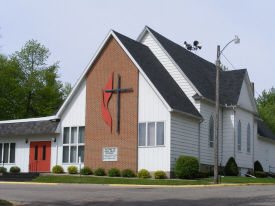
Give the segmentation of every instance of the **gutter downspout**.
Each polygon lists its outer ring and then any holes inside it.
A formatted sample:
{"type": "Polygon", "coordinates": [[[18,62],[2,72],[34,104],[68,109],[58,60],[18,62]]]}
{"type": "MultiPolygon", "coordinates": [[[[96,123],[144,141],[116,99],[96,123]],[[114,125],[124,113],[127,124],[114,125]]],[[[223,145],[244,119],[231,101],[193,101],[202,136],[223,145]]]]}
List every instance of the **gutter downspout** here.
{"type": "Polygon", "coordinates": [[[56,136],[56,165],[58,165],[58,136],[56,136]]]}
{"type": "Polygon", "coordinates": [[[200,153],[201,155],[200,151],[201,147],[200,149],[200,130],[201,124],[204,120],[203,119],[199,121],[198,128],[198,157],[199,165],[199,169],[201,169],[200,158],[200,153]]]}
{"type": "Polygon", "coordinates": [[[236,143],[235,130],[235,117],[236,113],[235,108],[234,106],[233,108],[234,114],[233,112],[234,118],[233,130],[234,136],[234,145],[233,143],[234,147],[234,158],[236,162],[236,143]]]}
{"type": "Polygon", "coordinates": [[[221,144],[220,142],[221,146],[221,153],[220,158],[221,156],[220,163],[222,166],[223,158],[223,119],[224,121],[223,116],[223,106],[222,109],[221,116],[222,114],[221,120],[222,118],[221,127],[222,131],[221,132],[222,136],[221,134],[221,144]]]}
{"type": "Polygon", "coordinates": [[[253,122],[253,148],[252,161],[252,168],[254,171],[254,147],[255,149],[254,144],[255,133],[254,129],[255,131],[254,125],[255,127],[255,121],[253,117],[252,116],[253,122]]]}

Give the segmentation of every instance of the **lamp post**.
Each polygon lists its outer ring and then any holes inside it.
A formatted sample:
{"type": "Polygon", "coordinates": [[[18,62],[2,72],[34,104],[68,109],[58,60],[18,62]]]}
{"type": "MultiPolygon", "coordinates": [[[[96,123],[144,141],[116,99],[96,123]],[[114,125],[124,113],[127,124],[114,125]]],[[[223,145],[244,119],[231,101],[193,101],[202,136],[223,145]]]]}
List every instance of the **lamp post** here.
{"type": "Polygon", "coordinates": [[[219,79],[220,61],[220,56],[224,50],[230,43],[234,41],[236,45],[237,44],[240,43],[240,38],[239,40],[238,36],[234,36],[236,37],[228,43],[222,50],[220,53],[220,48],[219,44],[217,47],[217,51],[216,70],[216,91],[215,110],[215,123],[214,148],[214,184],[218,184],[218,128],[219,106],[219,79]]]}

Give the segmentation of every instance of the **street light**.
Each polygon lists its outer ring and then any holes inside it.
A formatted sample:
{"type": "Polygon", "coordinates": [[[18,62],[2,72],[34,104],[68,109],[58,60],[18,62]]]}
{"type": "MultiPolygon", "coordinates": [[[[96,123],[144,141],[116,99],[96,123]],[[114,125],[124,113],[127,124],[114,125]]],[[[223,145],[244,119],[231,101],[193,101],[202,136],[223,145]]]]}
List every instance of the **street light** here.
{"type": "Polygon", "coordinates": [[[220,56],[224,50],[230,43],[234,41],[236,45],[237,44],[240,43],[240,38],[239,40],[238,36],[234,36],[236,37],[228,43],[222,50],[220,53],[220,48],[219,44],[217,47],[217,51],[216,70],[216,91],[215,110],[215,126],[214,145],[214,184],[218,184],[218,125],[219,107],[219,76],[220,60],[220,56]]]}

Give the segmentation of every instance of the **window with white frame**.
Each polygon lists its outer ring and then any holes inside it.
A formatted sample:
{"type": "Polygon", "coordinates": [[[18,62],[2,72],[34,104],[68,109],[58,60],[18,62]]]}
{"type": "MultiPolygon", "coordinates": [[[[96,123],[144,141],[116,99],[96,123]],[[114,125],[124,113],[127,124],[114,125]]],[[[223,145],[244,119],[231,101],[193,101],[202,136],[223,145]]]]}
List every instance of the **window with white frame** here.
{"type": "Polygon", "coordinates": [[[238,126],[238,151],[241,151],[241,123],[239,119],[238,126]]]}
{"type": "Polygon", "coordinates": [[[268,160],[268,146],[267,144],[265,149],[266,153],[266,160],[268,160]]]}
{"type": "Polygon", "coordinates": [[[78,163],[79,161],[79,159],[77,158],[81,157],[81,162],[84,162],[84,153],[85,133],[85,127],[64,127],[63,132],[63,155],[62,162],[65,163],[78,163]]]}
{"type": "Polygon", "coordinates": [[[250,127],[250,126],[248,123],[247,130],[247,153],[250,153],[251,143],[250,127]]]}
{"type": "Polygon", "coordinates": [[[214,123],[213,116],[211,116],[209,122],[209,146],[210,148],[214,148],[214,123]]]}
{"type": "Polygon", "coordinates": [[[15,143],[0,143],[0,161],[6,163],[15,163],[15,143]]]}
{"type": "Polygon", "coordinates": [[[138,138],[138,145],[141,146],[164,146],[164,122],[147,122],[145,123],[139,123],[138,138]]]}

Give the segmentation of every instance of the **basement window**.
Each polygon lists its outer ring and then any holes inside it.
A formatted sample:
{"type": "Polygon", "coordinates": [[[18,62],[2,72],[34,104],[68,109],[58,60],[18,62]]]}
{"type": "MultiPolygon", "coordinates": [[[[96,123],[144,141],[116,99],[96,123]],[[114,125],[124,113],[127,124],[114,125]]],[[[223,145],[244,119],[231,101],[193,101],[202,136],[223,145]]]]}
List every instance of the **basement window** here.
{"type": "Polygon", "coordinates": [[[79,161],[79,157],[81,157],[81,161],[83,164],[84,160],[84,155],[85,135],[85,127],[64,127],[63,132],[63,153],[62,162],[65,163],[78,163],[79,161]]]}
{"type": "Polygon", "coordinates": [[[144,123],[139,123],[138,138],[138,145],[142,147],[147,146],[164,146],[164,122],[148,122],[144,123]]]}

